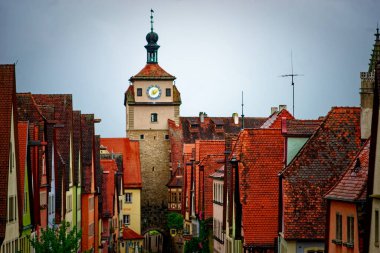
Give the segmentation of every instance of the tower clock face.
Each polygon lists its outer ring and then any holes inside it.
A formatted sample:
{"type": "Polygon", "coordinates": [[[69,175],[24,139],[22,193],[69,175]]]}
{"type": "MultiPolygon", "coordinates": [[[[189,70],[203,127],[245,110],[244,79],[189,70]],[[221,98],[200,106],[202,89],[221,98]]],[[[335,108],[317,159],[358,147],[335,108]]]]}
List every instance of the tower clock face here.
{"type": "Polygon", "coordinates": [[[158,99],[161,95],[161,88],[157,85],[152,85],[148,87],[147,92],[148,97],[152,99],[158,99]]]}

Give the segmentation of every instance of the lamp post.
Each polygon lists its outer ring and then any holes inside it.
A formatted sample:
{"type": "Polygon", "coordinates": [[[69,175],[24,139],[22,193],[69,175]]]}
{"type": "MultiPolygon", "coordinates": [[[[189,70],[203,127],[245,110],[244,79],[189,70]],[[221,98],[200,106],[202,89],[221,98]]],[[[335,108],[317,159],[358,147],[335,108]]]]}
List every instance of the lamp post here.
{"type": "Polygon", "coordinates": [[[235,180],[234,195],[235,209],[236,213],[235,220],[235,239],[237,240],[241,240],[241,228],[242,210],[242,206],[240,202],[239,175],[238,161],[234,155],[230,161],[232,165],[232,169],[236,170],[235,171],[235,180]]]}

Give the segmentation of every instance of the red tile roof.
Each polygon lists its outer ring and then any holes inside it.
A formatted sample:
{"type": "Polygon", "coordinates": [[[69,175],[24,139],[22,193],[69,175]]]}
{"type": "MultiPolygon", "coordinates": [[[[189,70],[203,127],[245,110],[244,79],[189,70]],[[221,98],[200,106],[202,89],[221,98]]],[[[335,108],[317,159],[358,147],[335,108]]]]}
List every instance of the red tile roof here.
{"type": "Polygon", "coordinates": [[[130,81],[139,80],[175,80],[176,78],[167,72],[158,65],[160,64],[149,64],[149,63],[145,65],[145,66],[139,73],[134,76],[130,77],[130,81]]]}
{"type": "Polygon", "coordinates": [[[38,106],[49,106],[54,107],[54,117],[58,124],[64,125],[64,127],[55,129],[55,147],[56,153],[54,159],[56,163],[55,174],[55,179],[57,183],[64,178],[64,185],[56,183],[56,214],[55,220],[58,224],[61,220],[61,214],[65,207],[64,205],[65,201],[62,197],[63,195],[58,193],[63,193],[69,188],[70,156],[70,136],[72,129],[72,113],[73,109],[72,104],[72,94],[32,94],[33,98],[38,106]],[[58,155],[59,152],[60,158],[58,155]]]}
{"type": "Polygon", "coordinates": [[[348,167],[346,171],[335,186],[326,194],[325,198],[333,200],[338,200],[351,202],[360,201],[366,201],[366,194],[368,174],[369,156],[370,145],[370,141],[367,141],[366,143],[356,156],[348,167]]]}
{"type": "Polygon", "coordinates": [[[195,152],[196,156],[195,159],[200,162],[195,168],[195,174],[194,176],[196,187],[195,197],[196,201],[195,209],[198,214],[204,209],[204,217],[208,218],[213,216],[212,204],[213,202],[213,180],[207,176],[221,166],[220,161],[224,162],[225,140],[197,140],[195,143],[195,152]],[[200,169],[203,168],[203,171],[200,169]],[[204,202],[204,206],[202,205],[204,202]]]}
{"type": "Polygon", "coordinates": [[[123,240],[143,240],[144,238],[144,236],[141,236],[141,235],[137,233],[133,230],[126,226],[124,226],[123,229],[123,240]]]}
{"type": "Polygon", "coordinates": [[[284,206],[284,234],[286,239],[303,239],[307,240],[314,239],[324,239],[325,235],[326,215],[326,201],[322,198],[338,180],[360,148],[360,108],[344,107],[334,107],[326,117],[324,121],[288,166],[282,173],[284,178],[283,182],[284,194],[283,198],[284,206]]]}
{"type": "Polygon", "coordinates": [[[175,171],[171,177],[169,182],[166,186],[170,188],[182,188],[183,186],[183,175],[182,168],[176,168],[175,171]]]}
{"type": "Polygon", "coordinates": [[[78,185],[79,181],[79,180],[82,175],[79,175],[80,168],[79,166],[81,150],[82,141],[81,128],[81,112],[79,111],[73,111],[73,162],[74,160],[73,170],[74,174],[73,175],[73,180],[75,185],[78,185]]]}
{"type": "Polygon", "coordinates": [[[109,152],[114,153],[121,153],[123,157],[123,168],[124,166],[123,174],[124,188],[142,188],[141,169],[140,158],[139,145],[139,141],[132,141],[127,138],[100,138],[101,145],[105,146],[109,152]]]}
{"type": "Polygon", "coordinates": [[[261,126],[261,128],[281,128],[281,121],[284,117],[290,120],[294,119],[293,115],[290,114],[286,109],[282,109],[281,111],[274,112],[261,126]]]}
{"type": "Polygon", "coordinates": [[[102,193],[101,191],[102,199],[102,217],[105,218],[113,218],[115,209],[114,211],[115,185],[115,174],[117,171],[117,166],[115,161],[113,160],[100,160],[100,162],[102,169],[103,173],[102,174],[102,193]]]}
{"type": "MultiPolygon", "coordinates": [[[[0,244],[2,243],[5,237],[5,232],[7,216],[7,200],[8,186],[9,160],[9,153],[11,134],[12,106],[14,110],[13,118],[14,122],[16,159],[18,159],[18,138],[17,134],[18,130],[17,123],[16,85],[15,74],[15,65],[0,65],[0,95],[1,99],[0,106],[0,177],[3,183],[0,186],[0,244]]],[[[19,207],[19,218],[20,224],[22,227],[22,218],[20,222],[21,209],[19,207]]],[[[19,166],[16,162],[16,171],[19,171],[19,166]]],[[[20,200],[22,199],[18,198],[18,204],[21,206],[20,200]]],[[[18,189],[20,185],[19,178],[18,177],[18,189]]]]}
{"type": "Polygon", "coordinates": [[[209,175],[209,177],[214,178],[212,179],[217,179],[222,180],[224,177],[224,165],[220,165],[222,166],[214,172],[209,175]]]}
{"type": "MultiPolygon", "coordinates": [[[[183,139],[184,143],[193,143],[197,140],[224,140],[227,133],[228,134],[234,133],[236,134],[240,132],[242,125],[241,117],[239,119],[239,123],[235,125],[232,117],[210,117],[206,116],[204,119],[204,122],[200,122],[200,117],[180,117],[180,121],[183,133],[183,139]]],[[[244,122],[245,128],[259,128],[268,118],[249,117],[245,117],[244,122]]]]}
{"type": "Polygon", "coordinates": [[[287,119],[286,122],[286,130],[287,130],[286,134],[289,135],[300,135],[311,136],[318,128],[323,121],[321,120],[305,120],[287,119]]]}
{"type": "Polygon", "coordinates": [[[239,165],[240,177],[240,186],[242,209],[242,222],[244,238],[244,244],[249,247],[256,247],[261,248],[274,247],[274,239],[278,234],[278,190],[279,184],[278,173],[282,170],[284,163],[284,138],[280,129],[270,129],[246,129],[241,132],[234,148],[233,153],[240,161],[239,165]]]}
{"type": "Polygon", "coordinates": [[[81,114],[81,125],[82,147],[81,152],[82,174],[82,191],[87,194],[94,193],[95,189],[95,142],[94,131],[95,133],[94,124],[94,114],[81,114]]]}
{"type": "Polygon", "coordinates": [[[20,179],[20,186],[21,194],[19,195],[21,199],[22,206],[18,208],[22,208],[20,209],[23,210],[24,200],[25,180],[25,173],[27,173],[27,167],[26,169],[27,163],[27,155],[28,135],[28,122],[20,122],[19,120],[18,125],[18,132],[19,152],[19,159],[18,159],[20,171],[19,175],[20,179]]]}

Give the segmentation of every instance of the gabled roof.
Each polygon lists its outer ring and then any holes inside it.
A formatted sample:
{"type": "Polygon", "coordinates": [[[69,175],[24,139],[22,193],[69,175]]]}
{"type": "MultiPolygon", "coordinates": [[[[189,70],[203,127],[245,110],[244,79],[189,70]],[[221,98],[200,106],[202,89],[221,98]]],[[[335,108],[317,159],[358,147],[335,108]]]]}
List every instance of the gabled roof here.
{"type": "Polygon", "coordinates": [[[281,129],[274,129],[266,128],[264,129],[244,129],[240,134],[232,153],[239,161],[241,202],[242,206],[242,224],[244,236],[244,244],[249,247],[256,247],[261,248],[274,247],[274,243],[273,239],[278,235],[278,190],[279,184],[278,173],[282,170],[284,163],[284,143],[285,139],[281,132],[281,129]]]}
{"type": "MultiPolygon", "coordinates": [[[[7,203],[9,163],[11,133],[12,109],[13,107],[13,116],[14,126],[16,159],[18,159],[18,130],[16,95],[15,64],[10,65],[0,65],[0,98],[1,96],[0,108],[0,177],[3,183],[0,184],[0,244],[2,244],[5,237],[5,233],[7,217],[7,203]]],[[[19,207],[19,213],[18,213],[20,225],[22,227],[21,210],[19,207]]],[[[19,165],[16,161],[16,172],[19,173],[19,165]]],[[[18,190],[19,191],[20,184],[19,177],[17,177],[18,190]]],[[[18,198],[18,205],[21,206],[20,200],[22,199],[18,198]]]]}
{"type": "Polygon", "coordinates": [[[81,114],[81,125],[82,147],[81,152],[82,174],[82,185],[83,193],[94,193],[95,187],[95,147],[94,130],[94,114],[81,114]]]}
{"type": "Polygon", "coordinates": [[[141,80],[175,80],[176,78],[167,72],[158,65],[160,64],[149,64],[149,63],[145,65],[145,66],[139,73],[134,76],[130,77],[130,81],[141,80]]]}
{"type": "MultiPolygon", "coordinates": [[[[182,128],[183,134],[183,139],[184,143],[193,143],[197,140],[224,140],[226,135],[227,134],[234,133],[236,134],[240,132],[242,125],[242,120],[240,117],[238,124],[235,124],[232,117],[206,117],[204,118],[204,122],[201,122],[199,117],[180,117],[180,123],[182,128]]],[[[259,128],[268,118],[250,117],[244,117],[244,128],[259,128]]]]}
{"type": "Polygon", "coordinates": [[[166,186],[169,188],[182,188],[183,186],[183,175],[182,168],[176,168],[175,172],[173,174],[170,179],[169,183],[166,186]]]}
{"type": "Polygon", "coordinates": [[[123,229],[123,240],[143,240],[144,238],[144,236],[141,236],[141,235],[137,233],[133,230],[126,226],[124,226],[123,229]]]}
{"type": "Polygon", "coordinates": [[[140,158],[139,145],[139,141],[132,141],[127,138],[100,138],[101,145],[105,146],[110,153],[121,153],[123,157],[123,180],[124,188],[142,188],[141,169],[140,158]]]}
{"type": "Polygon", "coordinates": [[[291,120],[292,119],[294,119],[293,115],[290,114],[286,109],[282,109],[282,110],[274,112],[261,126],[260,128],[281,128],[281,121],[283,117],[284,117],[291,120]]]}
{"type": "Polygon", "coordinates": [[[326,199],[345,201],[349,202],[364,201],[366,200],[366,194],[368,174],[369,156],[370,145],[370,141],[368,140],[348,167],[346,171],[337,183],[325,196],[326,199]]]}
{"type": "Polygon", "coordinates": [[[77,185],[79,184],[79,180],[82,175],[79,174],[81,168],[82,168],[81,164],[79,164],[80,160],[82,140],[81,129],[81,112],[79,111],[73,111],[73,163],[74,161],[73,168],[74,172],[73,177],[74,184],[77,185]]]}
{"type": "MultiPolygon", "coordinates": [[[[70,135],[72,131],[73,110],[72,101],[72,94],[32,94],[33,97],[37,105],[50,106],[54,107],[54,116],[57,123],[63,125],[64,127],[56,129],[56,138],[55,149],[60,152],[64,163],[58,165],[59,167],[56,171],[56,180],[59,181],[64,173],[64,188],[66,189],[61,189],[60,184],[56,184],[56,192],[60,192],[69,188],[69,183],[70,155],[70,135]]],[[[59,193],[56,196],[56,215],[60,213],[60,209],[61,197],[59,193]]],[[[57,216],[57,222],[60,222],[57,216]]]]}
{"type": "Polygon", "coordinates": [[[214,172],[209,175],[210,178],[221,180],[224,178],[224,167],[225,169],[224,165],[220,165],[222,166],[214,172]]]}
{"type": "Polygon", "coordinates": [[[289,135],[300,135],[311,136],[318,128],[323,121],[321,120],[309,120],[287,119],[286,122],[286,126],[287,130],[286,134],[289,135]]]}
{"type": "Polygon", "coordinates": [[[114,215],[114,209],[115,187],[115,174],[117,171],[117,166],[115,161],[110,159],[111,160],[105,160],[101,159],[100,162],[102,169],[103,173],[102,174],[102,189],[101,193],[102,197],[102,217],[105,218],[112,218],[114,215]]]}
{"type": "Polygon", "coordinates": [[[285,239],[324,239],[325,235],[326,215],[326,201],[322,198],[335,184],[350,163],[360,147],[360,108],[352,107],[333,107],[326,117],[324,121],[291,162],[282,173],[284,190],[284,229],[285,239]]]}

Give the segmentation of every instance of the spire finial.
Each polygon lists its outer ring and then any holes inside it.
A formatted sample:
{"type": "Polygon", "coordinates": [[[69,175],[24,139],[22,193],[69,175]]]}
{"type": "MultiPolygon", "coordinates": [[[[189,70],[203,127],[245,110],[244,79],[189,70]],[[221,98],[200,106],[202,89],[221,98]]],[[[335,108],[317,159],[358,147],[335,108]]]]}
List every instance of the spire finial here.
{"type": "Polygon", "coordinates": [[[380,37],[379,30],[379,24],[377,21],[377,27],[376,31],[377,31],[375,35],[376,37],[376,41],[379,41],[379,35],[380,37]]]}
{"type": "Polygon", "coordinates": [[[153,21],[154,23],[153,18],[153,14],[154,12],[152,8],[151,10],[151,17],[150,15],[151,22],[150,20],[151,24],[151,32],[153,32],[153,21]]]}

